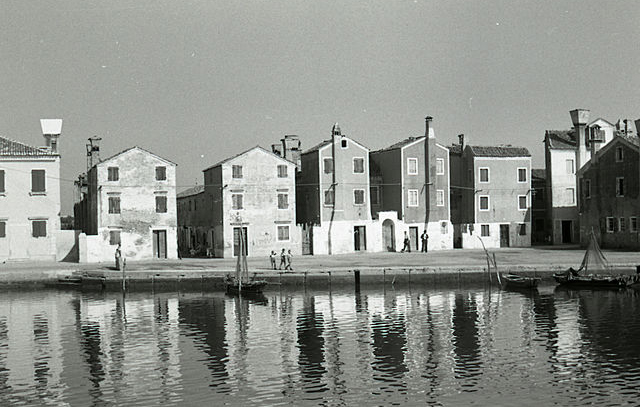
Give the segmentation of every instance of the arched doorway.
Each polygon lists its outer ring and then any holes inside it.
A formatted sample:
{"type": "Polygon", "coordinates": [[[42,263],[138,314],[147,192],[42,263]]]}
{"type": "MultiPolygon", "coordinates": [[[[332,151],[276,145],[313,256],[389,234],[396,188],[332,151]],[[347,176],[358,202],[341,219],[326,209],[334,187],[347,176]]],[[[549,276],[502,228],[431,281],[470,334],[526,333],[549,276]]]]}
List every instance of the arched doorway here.
{"type": "Polygon", "coordinates": [[[384,220],[382,225],[383,239],[383,244],[387,251],[396,252],[395,243],[395,226],[393,221],[389,219],[384,220]]]}

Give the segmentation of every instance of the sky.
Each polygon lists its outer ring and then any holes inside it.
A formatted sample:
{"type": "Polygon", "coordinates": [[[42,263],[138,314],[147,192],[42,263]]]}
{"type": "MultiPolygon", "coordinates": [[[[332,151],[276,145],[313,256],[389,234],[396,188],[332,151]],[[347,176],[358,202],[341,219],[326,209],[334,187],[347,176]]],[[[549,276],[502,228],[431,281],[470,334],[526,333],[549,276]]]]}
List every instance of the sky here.
{"type": "Polygon", "coordinates": [[[286,134],[299,134],[304,150],[329,137],[334,123],[339,122],[343,132],[374,151],[411,136],[424,135],[424,116],[431,115],[439,144],[451,145],[462,132],[467,143],[478,145],[510,144],[529,148],[535,167],[544,167],[544,130],[571,128],[570,109],[589,108],[592,119],[640,118],[640,9],[636,0],[545,0],[529,1],[507,0],[372,0],[248,0],[230,1],[208,0],[1,0],[0,9],[0,135],[31,145],[43,145],[39,118],[63,118],[61,141],[62,215],[73,213],[73,180],[86,169],[86,139],[101,136],[101,156],[105,158],[136,144],[178,164],[177,191],[203,183],[202,169],[259,144],[267,149],[286,134]]]}

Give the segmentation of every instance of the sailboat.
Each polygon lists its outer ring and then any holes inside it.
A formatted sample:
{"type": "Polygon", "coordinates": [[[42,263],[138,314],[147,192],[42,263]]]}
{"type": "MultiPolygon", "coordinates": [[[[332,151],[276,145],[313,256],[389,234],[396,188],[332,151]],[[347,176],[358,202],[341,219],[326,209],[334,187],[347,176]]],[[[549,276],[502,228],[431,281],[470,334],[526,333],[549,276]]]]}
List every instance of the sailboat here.
{"type": "Polygon", "coordinates": [[[227,293],[261,293],[267,284],[267,280],[255,280],[256,275],[255,272],[251,280],[249,277],[246,254],[244,235],[242,228],[240,228],[239,239],[239,251],[236,264],[235,277],[233,277],[229,274],[226,275],[225,280],[225,284],[227,293]]]}
{"type": "Polygon", "coordinates": [[[486,255],[487,261],[487,267],[488,273],[491,273],[491,269],[493,268],[497,276],[498,282],[502,288],[523,289],[531,290],[536,289],[541,279],[537,277],[522,276],[511,272],[503,273],[498,272],[498,268],[494,252],[492,257],[486,248],[482,239],[478,236],[486,255]]]}
{"type": "Polygon", "coordinates": [[[590,234],[590,241],[579,269],[570,268],[563,272],[555,273],[553,276],[556,282],[563,286],[572,287],[597,288],[622,288],[632,283],[633,276],[625,275],[612,275],[611,269],[598,244],[593,228],[590,234]]]}

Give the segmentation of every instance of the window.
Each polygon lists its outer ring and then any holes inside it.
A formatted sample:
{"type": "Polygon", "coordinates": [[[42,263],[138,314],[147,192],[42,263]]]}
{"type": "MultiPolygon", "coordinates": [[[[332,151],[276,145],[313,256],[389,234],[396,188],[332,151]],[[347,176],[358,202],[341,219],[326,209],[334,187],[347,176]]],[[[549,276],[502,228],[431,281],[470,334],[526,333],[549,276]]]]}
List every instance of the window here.
{"type": "Polygon", "coordinates": [[[484,237],[490,236],[489,224],[482,224],[481,227],[481,236],[484,237]]]}
{"type": "Polygon", "coordinates": [[[31,193],[43,193],[46,191],[45,186],[45,170],[31,170],[32,178],[32,186],[31,193]]]}
{"type": "Polygon", "coordinates": [[[288,194],[286,193],[278,193],[277,197],[278,201],[278,209],[288,209],[289,206],[288,201],[288,194]]]}
{"type": "Polygon", "coordinates": [[[488,183],[489,181],[489,168],[479,168],[479,182],[484,183],[488,183]]]}
{"type": "Polygon", "coordinates": [[[364,158],[353,158],[353,172],[356,173],[364,173],[364,158]]]}
{"type": "Polygon", "coordinates": [[[278,178],[287,178],[288,176],[288,169],[286,165],[278,165],[277,168],[277,174],[278,178]]]}
{"type": "Polygon", "coordinates": [[[243,209],[243,195],[241,194],[232,194],[232,209],[236,210],[240,210],[243,209]]]}
{"type": "Polygon", "coordinates": [[[575,204],[575,188],[566,188],[565,191],[565,198],[567,203],[570,204],[575,204]]]}
{"type": "Polygon", "coordinates": [[[625,232],[626,230],[626,218],[622,217],[620,217],[619,220],[619,231],[621,232],[625,232]]]}
{"type": "Polygon", "coordinates": [[[443,175],[445,174],[444,165],[444,159],[439,158],[437,159],[436,160],[436,174],[439,175],[443,175]]]}
{"type": "Polygon", "coordinates": [[[164,166],[157,166],[155,169],[156,176],[156,180],[158,180],[162,181],[167,179],[166,176],[166,167],[164,166]]]}
{"type": "Polygon", "coordinates": [[[120,204],[120,197],[109,197],[108,200],[108,213],[111,214],[119,214],[121,213],[120,204]]]}
{"type": "Polygon", "coordinates": [[[483,196],[479,196],[479,210],[482,211],[489,211],[489,196],[485,196],[487,195],[483,196]]]}
{"type": "Polygon", "coordinates": [[[418,190],[416,189],[409,189],[408,192],[408,206],[411,207],[416,207],[419,205],[418,194],[418,190]]]}
{"type": "Polygon", "coordinates": [[[566,173],[569,174],[573,174],[575,173],[574,164],[574,160],[572,159],[566,159],[566,173]]]}
{"type": "Polygon", "coordinates": [[[161,195],[163,196],[155,196],[156,213],[166,213],[167,211],[167,196],[161,195]]]}
{"type": "Polygon", "coordinates": [[[333,160],[332,158],[324,158],[323,162],[324,172],[326,174],[328,174],[333,173],[334,169],[333,160]]]}
{"type": "Polygon", "coordinates": [[[243,178],[243,174],[242,167],[241,165],[232,165],[232,178],[243,178]]]}
{"type": "Polygon", "coordinates": [[[121,243],[121,231],[119,230],[112,230],[110,231],[109,232],[109,244],[113,246],[114,245],[122,244],[121,243]]]}
{"type": "Polygon", "coordinates": [[[4,170],[0,170],[0,194],[3,193],[5,193],[5,172],[4,170]]]}
{"type": "Polygon", "coordinates": [[[370,193],[371,205],[379,205],[380,203],[380,188],[377,186],[371,186],[370,189],[370,193]]]}
{"type": "Polygon", "coordinates": [[[436,201],[436,205],[439,206],[444,206],[444,190],[437,190],[436,201]]]}
{"type": "Polygon", "coordinates": [[[620,146],[616,148],[616,162],[622,162],[624,158],[623,148],[620,146]]]}
{"type": "Polygon", "coordinates": [[[616,196],[619,197],[624,197],[625,191],[624,177],[617,177],[616,180],[616,196]]]}
{"type": "Polygon", "coordinates": [[[287,225],[283,226],[277,226],[277,240],[280,241],[289,241],[290,237],[289,231],[289,227],[290,226],[287,225]]]}
{"type": "Polygon", "coordinates": [[[410,175],[417,175],[418,173],[418,159],[416,158],[408,158],[407,161],[407,173],[410,175]]]}
{"type": "Polygon", "coordinates": [[[108,173],[108,181],[118,181],[119,179],[119,168],[117,167],[108,167],[107,171],[108,173]]]}
{"type": "Polygon", "coordinates": [[[525,195],[519,195],[518,198],[518,209],[521,210],[526,210],[527,208],[527,196],[525,195]]]}
{"type": "Polygon", "coordinates": [[[345,140],[344,137],[341,141],[341,148],[343,148],[343,149],[348,147],[348,143],[346,138],[345,140]]]}
{"type": "Polygon", "coordinates": [[[616,219],[612,217],[607,217],[606,219],[606,223],[607,233],[611,233],[615,232],[616,223],[616,219]]]}
{"type": "Polygon", "coordinates": [[[335,205],[334,204],[334,193],[333,189],[328,189],[330,190],[325,190],[324,195],[324,205],[331,206],[335,205]]]}
{"type": "Polygon", "coordinates": [[[526,224],[524,223],[522,223],[518,225],[518,229],[520,237],[521,236],[525,236],[527,234],[526,231],[526,224]]]}
{"type": "Polygon", "coordinates": [[[630,217],[630,226],[629,231],[633,233],[635,233],[638,231],[637,222],[637,217],[630,217]]]}
{"type": "Polygon", "coordinates": [[[34,220],[30,223],[32,223],[32,237],[36,238],[41,237],[46,237],[47,235],[47,221],[45,220],[34,220]]]}
{"type": "Polygon", "coordinates": [[[355,189],[353,190],[354,200],[354,204],[357,205],[364,205],[365,203],[365,190],[363,189],[355,189]]]}
{"type": "Polygon", "coordinates": [[[590,198],[591,196],[591,183],[590,179],[585,179],[584,182],[584,194],[585,198],[590,198]]]}
{"type": "Polygon", "coordinates": [[[5,238],[6,236],[6,220],[0,220],[0,238],[5,238]]]}
{"type": "Polygon", "coordinates": [[[527,182],[527,168],[518,168],[517,171],[517,180],[519,183],[523,183],[527,182]]]}

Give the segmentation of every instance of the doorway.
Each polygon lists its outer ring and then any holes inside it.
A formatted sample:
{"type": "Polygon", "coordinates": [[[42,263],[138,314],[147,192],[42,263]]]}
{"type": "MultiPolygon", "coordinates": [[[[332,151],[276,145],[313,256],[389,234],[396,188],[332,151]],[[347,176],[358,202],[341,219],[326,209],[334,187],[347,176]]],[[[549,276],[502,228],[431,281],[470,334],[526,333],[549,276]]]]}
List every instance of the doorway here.
{"type": "Polygon", "coordinates": [[[166,230],[153,230],[153,252],[154,258],[167,258],[167,245],[166,230]]]}
{"type": "Polygon", "coordinates": [[[364,226],[354,226],[354,247],[355,251],[366,251],[366,227],[364,226]]]}
{"type": "Polygon", "coordinates": [[[562,229],[561,231],[562,233],[562,243],[572,243],[572,227],[573,221],[569,220],[563,220],[561,225],[562,229]]]}
{"type": "Polygon", "coordinates": [[[409,227],[409,231],[410,243],[411,250],[417,251],[419,250],[418,241],[418,235],[419,237],[418,231],[418,227],[416,226],[411,226],[413,227],[409,227]]]}
{"type": "Polygon", "coordinates": [[[509,247],[510,243],[509,240],[509,225],[507,224],[501,224],[500,227],[500,247],[509,247]]]}
{"type": "Polygon", "coordinates": [[[248,256],[248,246],[247,227],[233,227],[233,248],[234,246],[233,253],[234,257],[239,256],[240,252],[240,239],[242,236],[243,246],[243,255],[248,256]]]}
{"type": "Polygon", "coordinates": [[[395,244],[395,226],[393,220],[387,219],[382,223],[383,231],[383,243],[384,247],[387,251],[394,252],[396,251],[395,244]]]}

